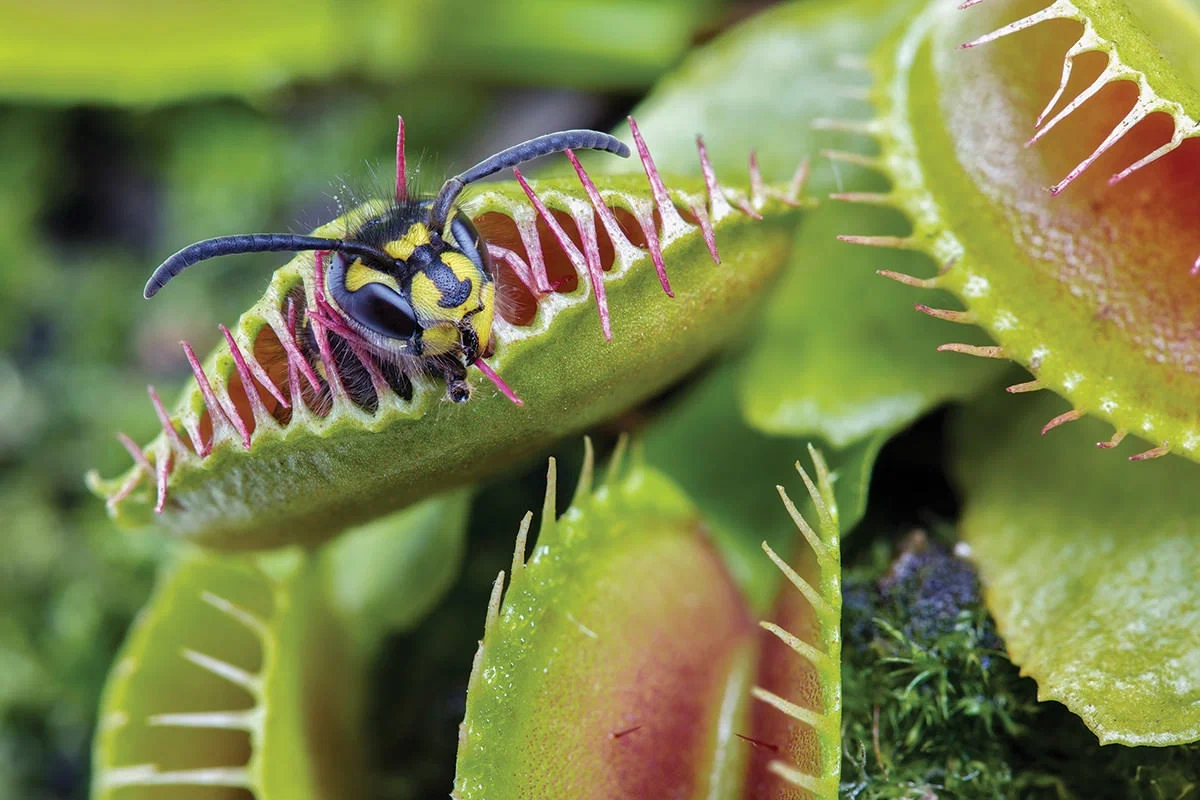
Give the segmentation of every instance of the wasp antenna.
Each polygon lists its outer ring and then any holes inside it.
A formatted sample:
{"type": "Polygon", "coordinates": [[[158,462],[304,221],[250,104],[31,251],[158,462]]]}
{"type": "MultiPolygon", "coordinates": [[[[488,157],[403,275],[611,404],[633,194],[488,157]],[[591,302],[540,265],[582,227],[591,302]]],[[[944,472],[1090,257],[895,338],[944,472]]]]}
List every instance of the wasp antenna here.
{"type": "Polygon", "coordinates": [[[189,245],[172,255],[153,272],[144,289],[144,297],[148,299],[152,297],[173,278],[189,267],[202,261],[226,255],[263,252],[290,252],[316,250],[333,250],[371,258],[388,264],[393,260],[389,255],[365,244],[326,238],[285,234],[241,234],[210,239],[189,245]]]}
{"type": "Polygon", "coordinates": [[[244,253],[292,251],[335,247],[339,243],[333,240],[284,234],[244,234],[208,239],[185,247],[168,258],[153,273],[145,286],[144,297],[148,299],[152,297],[173,278],[189,267],[199,262],[221,256],[244,253]]]}
{"type": "Polygon", "coordinates": [[[508,148],[485,159],[464,172],[449,179],[443,185],[431,207],[428,226],[431,231],[440,232],[444,227],[452,205],[465,186],[507,168],[514,167],[542,156],[570,149],[589,149],[606,151],[624,158],[630,155],[630,149],[616,137],[595,130],[577,129],[543,135],[508,148]]]}

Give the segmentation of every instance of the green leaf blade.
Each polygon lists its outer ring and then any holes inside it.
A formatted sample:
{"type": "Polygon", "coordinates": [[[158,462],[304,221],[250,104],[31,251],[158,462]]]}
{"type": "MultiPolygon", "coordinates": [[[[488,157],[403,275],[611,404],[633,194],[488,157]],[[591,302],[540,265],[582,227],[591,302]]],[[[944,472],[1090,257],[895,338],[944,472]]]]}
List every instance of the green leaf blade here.
{"type": "Polygon", "coordinates": [[[1200,604],[1195,589],[1200,573],[1200,515],[1194,501],[1200,467],[1177,458],[1142,464],[1122,464],[1094,446],[1104,426],[1086,419],[1039,438],[1036,424],[1053,402],[1032,403],[1018,418],[1005,419],[993,409],[965,413],[959,428],[958,476],[968,498],[961,529],[985,582],[988,603],[1015,663],[1038,681],[1040,699],[1061,701],[1084,720],[1103,742],[1165,746],[1200,740],[1200,653],[1195,632],[1200,629],[1200,604]]]}

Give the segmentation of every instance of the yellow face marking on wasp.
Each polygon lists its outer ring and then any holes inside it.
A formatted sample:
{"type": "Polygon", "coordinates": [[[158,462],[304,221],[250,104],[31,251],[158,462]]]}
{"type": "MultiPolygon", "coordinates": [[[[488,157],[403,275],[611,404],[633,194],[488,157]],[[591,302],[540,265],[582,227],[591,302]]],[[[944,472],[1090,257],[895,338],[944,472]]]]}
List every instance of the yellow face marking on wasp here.
{"type": "Polygon", "coordinates": [[[472,290],[470,295],[462,304],[472,309],[478,302],[478,287],[481,282],[479,269],[469,258],[459,252],[443,252],[440,257],[441,262],[449,267],[458,280],[472,280],[472,290]]]}
{"type": "Polygon", "coordinates": [[[402,260],[407,260],[418,246],[430,244],[431,240],[429,230],[424,223],[418,222],[412,224],[403,237],[385,245],[383,249],[394,258],[402,260]]]}
{"type": "Polygon", "coordinates": [[[421,337],[422,355],[427,356],[436,356],[454,351],[460,345],[460,333],[452,324],[443,324],[424,329],[421,337]]]}
{"type": "Polygon", "coordinates": [[[453,322],[461,318],[461,312],[456,308],[443,308],[439,304],[443,298],[443,294],[425,272],[419,272],[414,275],[410,284],[410,291],[413,306],[422,322],[427,324],[440,321],[453,322]]]}
{"type": "Polygon", "coordinates": [[[494,301],[495,295],[495,285],[489,282],[482,285],[480,291],[480,310],[470,317],[470,322],[475,331],[479,341],[481,349],[485,349],[491,337],[491,332],[494,319],[495,305],[494,301]]]}
{"type": "Polygon", "coordinates": [[[458,322],[481,305],[481,288],[487,279],[469,258],[457,252],[446,252],[439,255],[440,264],[418,272],[413,276],[410,286],[412,302],[422,320],[429,322],[458,322]]]}
{"type": "Polygon", "coordinates": [[[399,285],[393,276],[370,267],[363,263],[360,259],[356,259],[346,270],[345,279],[345,286],[350,291],[357,291],[367,284],[373,282],[381,283],[398,292],[400,291],[399,285]]]}

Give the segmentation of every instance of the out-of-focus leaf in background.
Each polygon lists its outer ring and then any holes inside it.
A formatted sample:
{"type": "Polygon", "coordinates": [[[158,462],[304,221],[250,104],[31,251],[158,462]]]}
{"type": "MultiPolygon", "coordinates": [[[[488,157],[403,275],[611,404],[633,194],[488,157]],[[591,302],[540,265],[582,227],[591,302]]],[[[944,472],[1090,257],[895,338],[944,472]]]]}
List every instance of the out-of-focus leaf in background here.
{"type": "Polygon", "coordinates": [[[461,490],[429,500],[351,531],[323,553],[331,605],[364,653],[372,654],[383,636],[409,630],[424,619],[443,597],[458,576],[466,545],[466,526],[471,496],[469,491],[461,490]]]}
{"type": "Polygon", "coordinates": [[[162,543],[152,538],[114,537],[101,509],[90,504],[64,507],[52,480],[39,472],[7,470],[0,474],[0,621],[0,797],[38,797],[41,789],[71,797],[86,779],[87,752],[104,676],[129,623],[148,593],[162,543]]]}
{"type": "Polygon", "coordinates": [[[489,82],[531,82],[541,85],[631,88],[645,85],[682,53],[696,27],[710,18],[718,0],[602,0],[591,2],[548,0],[476,3],[471,0],[370,0],[242,3],[225,0],[198,4],[111,0],[97,2],[23,3],[7,0],[0,9],[0,97],[39,102],[98,101],[143,104],[221,95],[258,99],[289,84],[351,75],[385,82],[415,75],[486,77],[489,82]]]}

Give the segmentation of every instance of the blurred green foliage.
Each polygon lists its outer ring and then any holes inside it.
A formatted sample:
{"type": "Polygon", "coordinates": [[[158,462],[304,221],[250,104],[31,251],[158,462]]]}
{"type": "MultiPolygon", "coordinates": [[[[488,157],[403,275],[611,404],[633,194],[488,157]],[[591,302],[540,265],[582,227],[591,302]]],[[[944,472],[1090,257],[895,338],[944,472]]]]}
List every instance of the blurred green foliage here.
{"type": "Polygon", "coordinates": [[[351,77],[380,81],[432,76],[505,83],[521,82],[557,86],[634,89],[646,85],[683,52],[697,27],[708,20],[720,0],[597,0],[589,1],[532,0],[480,3],[469,0],[272,0],[248,4],[229,0],[193,4],[129,0],[59,3],[24,3],[6,0],[0,7],[0,96],[24,101],[66,103],[92,101],[147,104],[216,96],[238,96],[269,103],[269,94],[300,80],[315,81],[351,77]]]}

